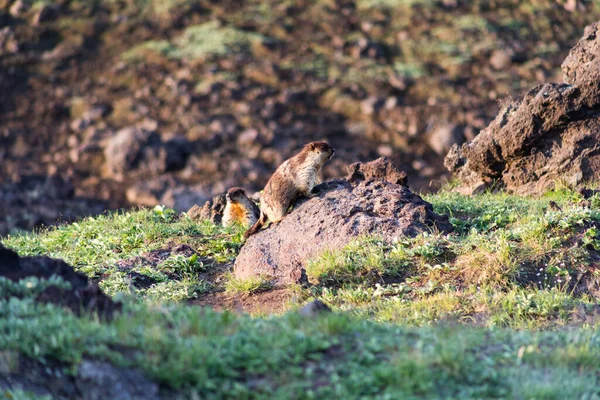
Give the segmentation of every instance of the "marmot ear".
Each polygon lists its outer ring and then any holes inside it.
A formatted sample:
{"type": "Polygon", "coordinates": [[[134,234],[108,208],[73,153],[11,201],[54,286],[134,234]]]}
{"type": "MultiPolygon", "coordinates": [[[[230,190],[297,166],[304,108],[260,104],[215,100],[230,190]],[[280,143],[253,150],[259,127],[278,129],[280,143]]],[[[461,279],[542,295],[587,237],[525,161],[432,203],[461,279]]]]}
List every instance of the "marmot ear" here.
{"type": "Polygon", "coordinates": [[[312,142],[308,144],[308,146],[309,150],[313,150],[317,147],[316,146],[314,142],[312,142]]]}

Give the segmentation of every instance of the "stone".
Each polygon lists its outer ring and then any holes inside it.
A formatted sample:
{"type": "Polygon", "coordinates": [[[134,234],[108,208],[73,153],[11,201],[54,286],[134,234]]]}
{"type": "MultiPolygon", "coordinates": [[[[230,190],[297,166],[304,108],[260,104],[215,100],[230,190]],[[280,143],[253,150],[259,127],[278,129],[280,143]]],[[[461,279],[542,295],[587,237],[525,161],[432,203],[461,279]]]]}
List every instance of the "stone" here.
{"type": "Polygon", "coordinates": [[[167,155],[160,138],[157,133],[134,127],[130,127],[119,130],[113,137],[109,139],[104,151],[106,162],[106,172],[117,181],[123,181],[126,176],[132,176],[134,173],[150,175],[166,171],[167,167],[167,155]]]}
{"type": "Polygon", "coordinates": [[[443,123],[439,124],[436,124],[427,137],[427,141],[430,147],[438,154],[442,156],[446,154],[454,144],[462,144],[464,141],[464,136],[460,127],[452,123],[443,123]]]}

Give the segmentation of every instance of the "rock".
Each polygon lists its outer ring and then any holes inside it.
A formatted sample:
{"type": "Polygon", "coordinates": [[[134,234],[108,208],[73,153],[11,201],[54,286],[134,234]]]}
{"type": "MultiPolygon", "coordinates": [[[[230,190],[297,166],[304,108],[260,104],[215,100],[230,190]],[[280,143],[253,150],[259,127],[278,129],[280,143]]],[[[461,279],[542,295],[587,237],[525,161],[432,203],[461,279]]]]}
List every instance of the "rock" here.
{"type": "Polygon", "coordinates": [[[204,218],[202,218],[203,214],[204,213],[203,208],[196,204],[195,205],[191,207],[187,212],[186,210],[186,215],[191,219],[195,221],[200,221],[204,218]]]}
{"type": "Polygon", "coordinates": [[[362,180],[371,180],[375,179],[385,181],[394,184],[407,186],[408,182],[407,175],[404,171],[400,171],[387,157],[382,157],[367,163],[360,163],[360,162],[352,164],[348,167],[348,175],[345,179],[351,183],[355,183],[362,180]]]}
{"type": "Polygon", "coordinates": [[[80,198],[75,195],[75,186],[68,177],[55,174],[50,176],[28,175],[20,175],[16,181],[9,180],[0,184],[0,236],[9,233],[13,228],[30,229],[43,225],[51,225],[59,221],[68,221],[82,214],[90,215],[99,213],[106,208],[105,204],[97,200],[80,198]]]}
{"type": "Polygon", "coordinates": [[[157,133],[134,127],[130,127],[119,130],[114,136],[109,139],[104,151],[107,173],[116,180],[123,181],[125,176],[140,175],[152,176],[158,173],[165,172],[167,168],[167,154],[157,133]]]}
{"type": "Polygon", "coordinates": [[[43,22],[45,22],[54,19],[56,16],[58,11],[56,7],[48,4],[42,4],[37,11],[34,16],[32,22],[34,26],[36,26],[43,22]]]}
{"type": "Polygon", "coordinates": [[[222,215],[226,204],[225,194],[221,194],[216,196],[212,199],[206,202],[202,208],[197,205],[195,205],[187,211],[187,215],[195,221],[208,220],[216,224],[221,224],[222,215]]]}
{"type": "Polygon", "coordinates": [[[134,369],[120,368],[114,366],[107,362],[91,360],[84,360],[79,366],[76,377],[76,385],[81,393],[86,393],[86,399],[94,400],[109,399],[121,399],[125,400],[142,399],[159,399],[159,385],[145,377],[140,371],[134,369]]]}
{"type": "Polygon", "coordinates": [[[9,27],[5,27],[0,30],[0,56],[17,53],[19,50],[19,46],[17,41],[15,37],[14,31],[9,27]]]}
{"type": "Polygon", "coordinates": [[[110,111],[107,107],[103,105],[97,105],[99,106],[94,106],[81,112],[81,116],[78,118],[73,120],[70,125],[71,130],[77,132],[81,131],[89,127],[94,122],[99,120],[106,115],[110,111]]]}
{"type": "Polygon", "coordinates": [[[314,300],[304,306],[298,310],[298,313],[305,316],[309,316],[313,317],[322,314],[331,312],[331,308],[326,304],[320,300],[314,300]]]}
{"type": "Polygon", "coordinates": [[[571,50],[561,66],[563,73],[564,81],[569,84],[578,88],[581,93],[581,97],[585,98],[584,105],[591,108],[596,108],[600,102],[600,21],[585,28],[583,37],[580,40],[571,50]]]}
{"type": "Polygon", "coordinates": [[[50,50],[46,51],[40,56],[43,61],[65,61],[72,58],[77,56],[81,52],[84,47],[84,39],[82,35],[73,37],[69,40],[64,40],[50,50]]]}
{"type": "Polygon", "coordinates": [[[164,146],[166,150],[166,171],[174,171],[183,169],[191,152],[190,144],[186,138],[180,137],[175,137],[166,142],[164,146]]]}
{"type": "Polygon", "coordinates": [[[168,187],[160,199],[160,204],[163,204],[173,208],[179,211],[190,209],[193,205],[204,202],[209,197],[201,185],[197,185],[189,186],[181,184],[175,187],[168,187]]]}
{"type": "Polygon", "coordinates": [[[379,109],[383,106],[384,102],[380,99],[378,97],[372,96],[365,100],[360,103],[360,108],[362,113],[366,115],[371,115],[379,111],[379,109]]]}
{"type": "MultiPolygon", "coordinates": [[[[405,236],[415,236],[420,232],[436,229],[442,232],[450,232],[454,228],[448,221],[448,217],[435,214],[431,205],[404,186],[381,179],[359,179],[355,177],[352,182],[345,180],[335,180],[317,186],[314,191],[318,193],[314,198],[300,200],[293,207],[292,211],[279,222],[249,237],[239,253],[234,265],[234,273],[239,280],[263,275],[269,278],[276,284],[296,283],[298,279],[297,269],[302,270],[307,261],[319,255],[326,250],[334,250],[342,248],[357,237],[365,235],[378,235],[389,241],[405,236]]],[[[351,169],[358,171],[365,170],[359,166],[351,169]]],[[[377,160],[374,165],[381,165],[382,161],[377,160]]],[[[391,171],[396,168],[388,167],[391,171]]]]}
{"type": "Polygon", "coordinates": [[[575,187],[585,183],[598,182],[600,178],[600,43],[600,22],[587,27],[583,38],[570,52],[562,66],[567,83],[540,85],[530,90],[521,101],[505,105],[494,121],[474,139],[460,147],[453,145],[445,160],[445,166],[462,181],[458,191],[468,193],[488,187],[500,188],[519,194],[539,194],[553,188],[556,182],[563,182],[575,187]]]}
{"type": "Polygon", "coordinates": [[[493,51],[489,61],[492,67],[497,70],[503,70],[509,68],[511,64],[512,60],[512,55],[510,51],[505,49],[498,49],[493,51]]]}
{"type": "Polygon", "coordinates": [[[583,187],[579,189],[578,193],[586,200],[598,194],[600,194],[600,189],[595,189],[597,190],[586,188],[588,187],[583,187]]]}
{"type": "Polygon", "coordinates": [[[140,206],[144,206],[151,207],[160,204],[160,197],[164,191],[164,188],[161,186],[157,188],[152,187],[152,185],[147,185],[145,181],[141,183],[130,187],[126,189],[126,198],[129,203],[140,206]]]}
{"type": "Polygon", "coordinates": [[[577,0],[566,0],[566,1],[563,6],[564,9],[569,12],[573,12],[577,10],[577,0]]]}
{"type": "Polygon", "coordinates": [[[22,0],[16,0],[12,5],[9,10],[10,15],[14,17],[14,18],[18,18],[29,9],[31,5],[30,1],[22,0]]]}
{"type": "Polygon", "coordinates": [[[250,147],[254,145],[258,142],[260,136],[258,130],[254,129],[246,129],[238,136],[237,141],[238,145],[243,147],[244,148],[250,147]]]}
{"type": "Polygon", "coordinates": [[[449,123],[444,123],[435,126],[429,134],[427,138],[428,145],[438,154],[443,155],[447,154],[451,147],[455,144],[461,144],[464,140],[464,136],[460,127],[455,124],[449,123]]]}
{"type": "Polygon", "coordinates": [[[56,198],[73,198],[75,193],[75,188],[68,178],[64,178],[58,175],[53,175],[46,178],[41,189],[41,190],[45,197],[56,198]]]}
{"type": "MultiPolygon", "coordinates": [[[[101,291],[97,284],[88,281],[87,276],[74,271],[72,267],[63,261],[42,256],[32,257],[21,257],[15,252],[0,245],[0,276],[15,282],[30,277],[35,277],[48,279],[52,276],[60,277],[71,285],[71,289],[62,289],[53,285],[47,288],[37,296],[36,300],[45,303],[52,303],[69,308],[78,315],[92,311],[97,312],[100,317],[111,318],[114,312],[121,309],[120,303],[114,302],[101,291]]],[[[5,298],[0,292],[0,299],[5,298]]]]}
{"type": "Polygon", "coordinates": [[[104,152],[106,163],[105,173],[116,180],[123,181],[127,177],[147,177],[156,176],[164,172],[179,170],[185,166],[191,150],[189,142],[184,138],[176,137],[164,143],[156,132],[137,127],[129,127],[120,130],[113,136],[108,139],[104,152]]]}

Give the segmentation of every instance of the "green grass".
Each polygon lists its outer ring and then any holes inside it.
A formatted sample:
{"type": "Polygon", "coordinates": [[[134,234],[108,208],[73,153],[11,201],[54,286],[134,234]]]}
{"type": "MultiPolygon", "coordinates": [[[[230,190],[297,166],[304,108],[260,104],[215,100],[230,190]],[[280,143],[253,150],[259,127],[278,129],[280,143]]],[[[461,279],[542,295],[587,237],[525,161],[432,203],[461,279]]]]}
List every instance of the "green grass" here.
{"type": "Polygon", "coordinates": [[[267,278],[261,277],[254,277],[246,279],[241,279],[237,278],[232,274],[227,274],[226,278],[225,287],[226,292],[233,294],[254,294],[262,292],[267,291],[273,288],[272,284],[267,278]]]}
{"type": "Polygon", "coordinates": [[[101,288],[110,295],[121,293],[134,295],[141,298],[148,297],[153,299],[178,301],[196,297],[210,288],[210,283],[200,277],[201,273],[208,272],[220,265],[225,265],[233,261],[241,244],[241,230],[221,227],[208,222],[196,223],[183,214],[178,217],[172,210],[157,206],[154,210],[143,210],[124,213],[118,212],[48,229],[38,233],[24,233],[6,237],[2,243],[18,250],[21,255],[46,255],[63,259],[80,271],[98,280],[101,288]],[[173,248],[181,244],[189,245],[196,253],[189,257],[173,253],[155,265],[143,263],[143,259],[149,252],[173,248]],[[150,288],[135,287],[131,277],[137,273],[157,281],[150,288]],[[126,267],[121,266],[124,261],[128,262],[126,267]]]}
{"type": "Polygon", "coordinates": [[[583,278],[596,285],[600,283],[600,269],[598,263],[600,208],[592,201],[592,208],[579,206],[580,197],[572,191],[564,190],[550,193],[539,199],[512,196],[505,194],[487,194],[469,197],[447,192],[426,196],[437,212],[447,214],[456,228],[454,234],[424,233],[414,238],[402,238],[389,242],[376,238],[360,238],[339,251],[327,251],[307,264],[307,275],[315,286],[305,291],[305,298],[318,297],[340,310],[348,311],[362,318],[420,326],[447,320],[490,326],[537,329],[569,325],[576,310],[588,310],[598,303],[592,293],[586,294],[583,278]],[[561,210],[553,210],[549,205],[550,201],[557,203],[561,210]]]}
{"type": "Polygon", "coordinates": [[[376,323],[339,314],[307,318],[294,313],[266,319],[203,310],[190,306],[154,306],[142,303],[127,304],[122,314],[109,323],[102,323],[91,316],[78,318],[66,310],[50,305],[36,304],[27,298],[0,300],[0,317],[3,321],[0,347],[9,352],[17,352],[37,360],[58,361],[75,366],[84,358],[108,360],[120,366],[137,367],[165,387],[180,391],[186,396],[226,398],[318,398],[331,397],[342,398],[375,397],[401,398],[412,396],[431,398],[459,398],[519,397],[525,387],[529,396],[552,395],[544,398],[592,398],[597,395],[599,366],[595,360],[600,356],[600,335],[596,330],[582,329],[547,332],[492,330],[455,325],[415,328],[376,323]],[[124,348],[134,357],[125,357],[118,349],[124,348]]]}
{"type": "Polygon", "coordinates": [[[590,199],[591,208],[581,207],[579,194],[564,189],[536,199],[491,193],[469,197],[447,192],[425,196],[438,212],[448,214],[456,228],[454,233],[425,232],[415,237],[384,241],[376,237],[360,237],[340,251],[327,251],[307,264],[307,274],[314,285],[309,289],[294,288],[296,298],[287,306],[293,310],[315,297],[332,306],[334,313],[308,318],[291,311],[284,315],[257,318],[190,306],[185,301],[213,289],[235,296],[250,296],[272,288],[267,279],[238,280],[228,271],[241,243],[241,231],[195,222],[164,207],[100,216],[30,234],[23,233],[3,238],[2,243],[25,255],[43,254],[62,258],[98,281],[107,292],[122,299],[125,309],[110,322],[100,321],[94,314],[81,317],[55,305],[35,303],[32,299],[49,285],[66,285],[59,280],[43,281],[31,278],[17,283],[0,280],[0,291],[16,296],[0,300],[0,348],[4,354],[21,354],[44,363],[63,362],[68,373],[75,373],[82,359],[105,359],[119,366],[139,368],[164,388],[177,391],[184,397],[219,398],[591,398],[599,397],[600,305],[596,296],[574,289],[583,272],[590,281],[599,277],[598,258],[600,199],[590,199]],[[141,262],[150,253],[183,245],[193,248],[195,255],[173,254],[151,263],[141,262]],[[134,286],[131,271],[155,279],[151,286],[142,288],[134,286]],[[125,261],[131,269],[119,270],[125,261]]]}

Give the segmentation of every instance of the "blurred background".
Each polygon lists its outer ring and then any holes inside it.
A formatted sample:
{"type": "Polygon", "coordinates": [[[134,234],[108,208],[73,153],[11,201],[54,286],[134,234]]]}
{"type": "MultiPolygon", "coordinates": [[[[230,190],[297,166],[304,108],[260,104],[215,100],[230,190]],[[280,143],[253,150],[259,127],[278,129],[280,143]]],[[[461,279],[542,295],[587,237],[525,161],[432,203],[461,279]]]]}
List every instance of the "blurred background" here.
{"type": "Polygon", "coordinates": [[[387,156],[408,173],[410,186],[417,191],[436,191],[449,177],[442,164],[450,145],[470,140],[494,118],[502,100],[516,97],[538,83],[562,80],[559,66],[587,24],[600,19],[600,1],[564,0],[499,1],[421,0],[225,1],[185,0],[0,0],[0,234],[123,207],[163,204],[184,211],[235,185],[253,191],[260,190],[276,167],[309,140],[328,140],[336,149],[336,156],[324,169],[325,178],[344,177],[347,164],[387,156]]]}

